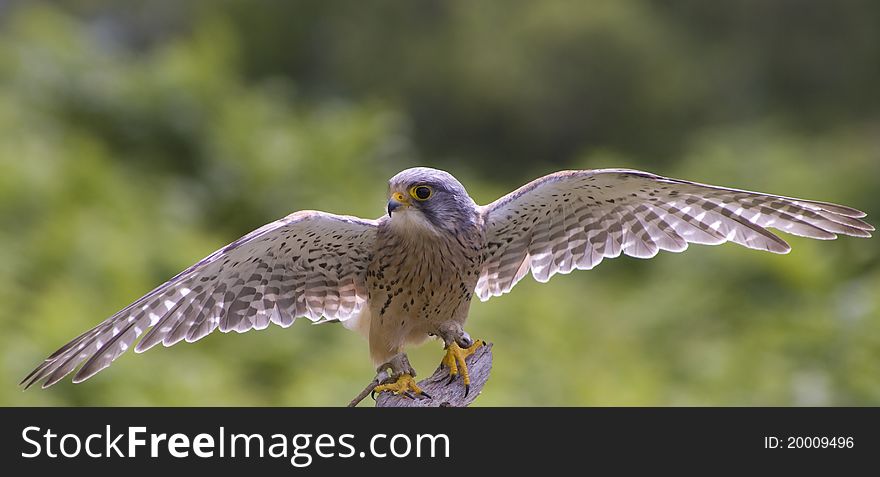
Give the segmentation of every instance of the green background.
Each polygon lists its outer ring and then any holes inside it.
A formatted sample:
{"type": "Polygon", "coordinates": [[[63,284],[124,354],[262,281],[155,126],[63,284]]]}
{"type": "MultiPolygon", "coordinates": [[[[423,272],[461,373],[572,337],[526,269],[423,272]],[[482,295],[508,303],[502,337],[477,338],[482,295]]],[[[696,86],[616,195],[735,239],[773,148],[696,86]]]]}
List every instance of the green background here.
{"type": "MultiPolygon", "coordinates": [[[[23,391],[16,384],[48,354],[208,253],[265,223],[304,208],[376,218],[383,213],[386,179],[404,168],[422,164],[446,169],[461,179],[478,203],[486,203],[536,177],[564,168],[632,167],[690,180],[848,204],[880,217],[880,2],[813,1],[493,1],[260,2],[238,1],[3,2],[0,11],[0,405],[343,405],[374,375],[365,340],[338,326],[297,325],[240,335],[215,333],[199,342],[122,356],[113,366],[82,384],[23,391]]],[[[880,405],[880,247],[876,239],[821,242],[787,236],[793,253],[779,256],[734,246],[693,246],[684,254],[663,253],[648,261],[622,257],[541,285],[527,277],[508,295],[472,305],[469,334],[495,342],[495,369],[478,405],[880,405]]],[[[443,354],[439,342],[430,342],[410,354],[422,376],[431,373],[443,354]]]]}

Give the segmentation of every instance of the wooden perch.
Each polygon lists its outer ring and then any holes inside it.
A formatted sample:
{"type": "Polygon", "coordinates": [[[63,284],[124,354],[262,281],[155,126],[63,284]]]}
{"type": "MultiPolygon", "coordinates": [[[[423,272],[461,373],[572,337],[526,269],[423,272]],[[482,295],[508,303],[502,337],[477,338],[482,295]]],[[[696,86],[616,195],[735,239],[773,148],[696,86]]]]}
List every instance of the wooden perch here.
{"type": "MultiPolygon", "coordinates": [[[[449,374],[447,369],[440,367],[429,377],[418,382],[418,386],[432,398],[418,397],[414,399],[401,395],[395,395],[389,392],[383,392],[376,396],[376,407],[465,407],[471,404],[480,394],[489,377],[492,365],[492,344],[488,343],[466,358],[471,382],[469,392],[465,397],[465,388],[460,376],[448,384],[449,380],[449,374]]],[[[386,376],[381,375],[374,379],[348,406],[353,408],[370,393],[386,376]]]]}

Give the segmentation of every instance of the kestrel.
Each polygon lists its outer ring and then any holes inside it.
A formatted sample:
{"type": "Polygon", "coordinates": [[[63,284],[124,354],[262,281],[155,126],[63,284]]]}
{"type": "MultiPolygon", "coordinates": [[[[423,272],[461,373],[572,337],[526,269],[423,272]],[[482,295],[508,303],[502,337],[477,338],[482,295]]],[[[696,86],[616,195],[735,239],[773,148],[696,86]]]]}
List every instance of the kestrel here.
{"type": "Polygon", "coordinates": [[[215,330],[243,332],[275,324],[288,328],[301,316],[318,323],[338,321],[368,337],[370,354],[380,373],[390,371],[391,378],[375,390],[421,395],[404,349],[434,336],[442,340],[447,351],[442,363],[467,391],[470,382],[465,358],[483,344],[467,335],[464,328],[473,295],[483,300],[506,293],[529,272],[541,283],[555,274],[596,267],[603,259],[625,255],[648,259],[662,250],[682,252],[692,243],[715,245],[729,241],[758,250],[787,254],[790,245],[766,229],[771,228],[795,235],[826,240],[843,234],[867,238],[875,228],[861,219],[865,213],[840,205],[713,186],[624,169],[574,170],[546,175],[487,205],[478,206],[459,181],[445,171],[420,167],[404,170],[389,180],[387,214],[375,220],[303,210],[261,227],[204,258],[56,351],[21,382],[27,386],[43,380],[42,387],[52,386],[84,362],[72,380],[79,383],[103,369],[131,347],[140,353],[160,343],[166,346],[198,340],[215,330]]]}

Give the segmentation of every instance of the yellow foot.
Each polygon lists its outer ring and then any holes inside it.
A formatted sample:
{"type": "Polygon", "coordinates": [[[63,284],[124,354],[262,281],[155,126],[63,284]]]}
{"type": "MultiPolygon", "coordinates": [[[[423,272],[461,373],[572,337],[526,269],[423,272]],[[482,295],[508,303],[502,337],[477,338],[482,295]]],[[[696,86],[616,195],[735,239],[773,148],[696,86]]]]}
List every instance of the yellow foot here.
{"type": "Polygon", "coordinates": [[[376,386],[371,393],[375,399],[375,393],[380,393],[386,391],[392,392],[399,395],[401,394],[414,399],[417,395],[421,395],[430,398],[429,395],[421,390],[414,379],[410,374],[401,374],[395,382],[376,386]]]}
{"type": "Polygon", "coordinates": [[[449,369],[449,384],[460,374],[462,378],[465,388],[465,397],[468,394],[470,385],[470,377],[466,362],[466,358],[474,353],[476,350],[485,345],[485,341],[477,340],[468,348],[461,348],[458,344],[454,342],[449,345],[446,350],[446,354],[440,364],[449,369]]]}

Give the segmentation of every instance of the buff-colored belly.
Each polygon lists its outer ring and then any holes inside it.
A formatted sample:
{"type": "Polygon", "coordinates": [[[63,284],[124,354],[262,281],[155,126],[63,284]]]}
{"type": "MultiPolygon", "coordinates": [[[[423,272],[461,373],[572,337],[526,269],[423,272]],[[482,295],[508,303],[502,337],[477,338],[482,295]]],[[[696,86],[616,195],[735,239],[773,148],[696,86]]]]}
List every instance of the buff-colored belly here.
{"type": "Polygon", "coordinates": [[[418,264],[405,264],[403,273],[392,276],[385,274],[375,276],[367,281],[370,292],[369,321],[369,332],[370,350],[373,360],[380,364],[409,346],[421,343],[449,323],[464,324],[476,279],[476,273],[447,268],[438,260],[438,266],[429,269],[422,264],[421,273],[418,264]]]}

